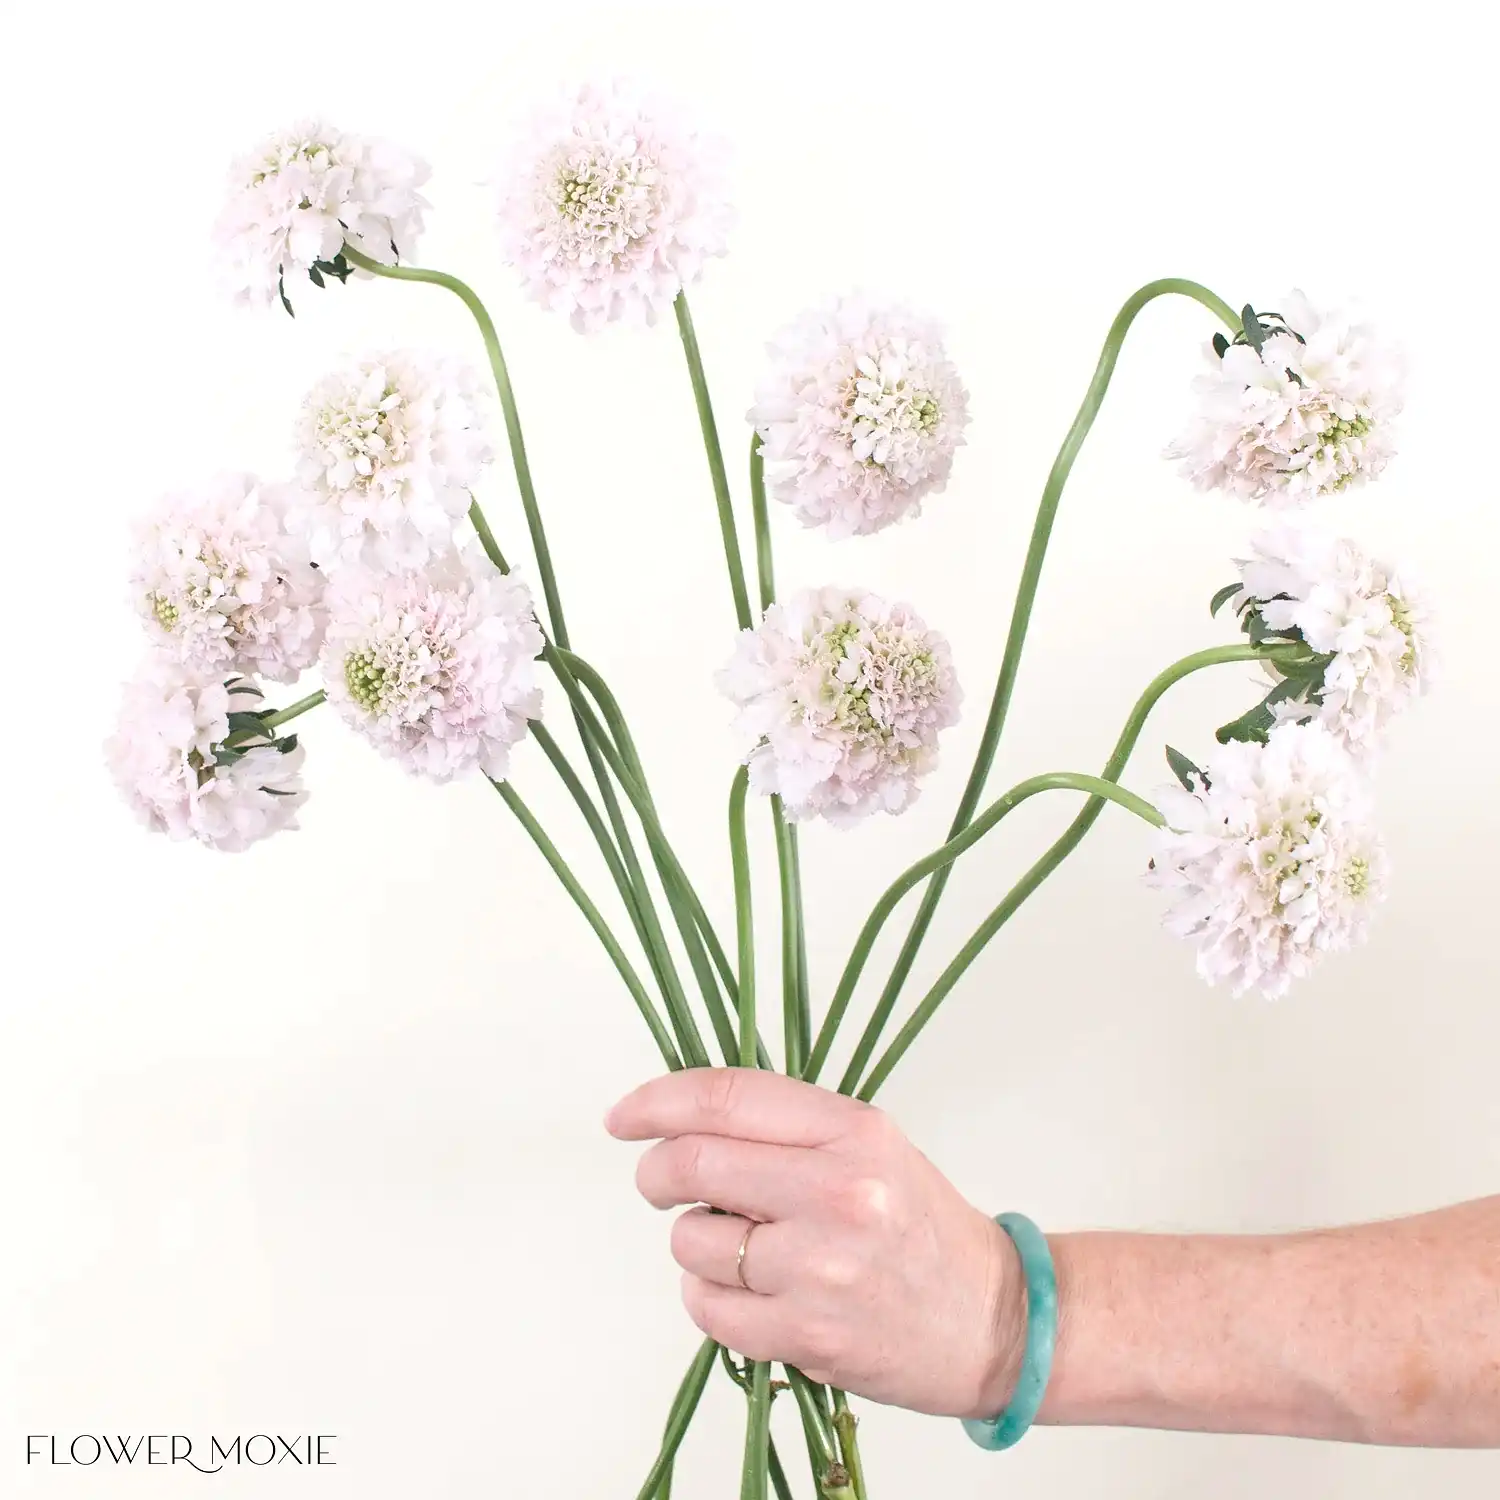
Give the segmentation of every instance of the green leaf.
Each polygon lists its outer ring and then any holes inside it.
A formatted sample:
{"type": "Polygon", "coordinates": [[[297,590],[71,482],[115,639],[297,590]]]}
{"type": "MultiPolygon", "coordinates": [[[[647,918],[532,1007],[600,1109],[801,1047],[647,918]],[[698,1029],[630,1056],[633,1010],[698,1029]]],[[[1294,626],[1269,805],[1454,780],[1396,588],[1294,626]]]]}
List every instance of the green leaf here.
{"type": "Polygon", "coordinates": [[[225,688],[232,696],[241,695],[247,695],[262,699],[264,695],[260,689],[247,679],[236,676],[225,679],[225,688]]]}
{"type": "Polygon", "coordinates": [[[1233,741],[1252,743],[1264,743],[1276,719],[1264,700],[1239,718],[1223,726],[1216,731],[1216,739],[1221,745],[1233,741]]]}
{"type": "Polygon", "coordinates": [[[296,749],[298,742],[298,736],[294,733],[275,742],[275,748],[282,754],[288,754],[296,749]]]}
{"type": "Polygon", "coordinates": [[[278,271],[278,292],[281,302],[289,316],[295,317],[293,309],[284,289],[284,272],[278,271]]]}
{"type": "Polygon", "coordinates": [[[1168,744],[1165,749],[1167,762],[1177,780],[1188,792],[1197,792],[1201,787],[1206,788],[1208,784],[1208,778],[1201,768],[1185,755],[1168,744]],[[1194,784],[1195,777],[1200,785],[1194,784]]]}
{"type": "Polygon", "coordinates": [[[215,763],[221,765],[231,765],[244,757],[244,751],[229,746],[224,743],[215,748],[215,763]]]}
{"type": "Polygon", "coordinates": [[[1268,331],[1260,321],[1251,305],[1246,304],[1242,311],[1242,321],[1245,340],[1259,355],[1268,335],[1268,331]]]}
{"type": "Polygon", "coordinates": [[[1210,608],[1211,617],[1216,616],[1220,609],[1236,594],[1240,592],[1243,586],[1239,580],[1220,588],[1212,598],[1210,608]]]}
{"type": "Polygon", "coordinates": [[[228,723],[231,734],[267,735],[261,713],[245,711],[228,713],[228,723]]]}
{"type": "Polygon", "coordinates": [[[280,797],[297,795],[296,791],[283,790],[265,786],[258,787],[260,791],[269,795],[280,797]]]}
{"type": "Polygon", "coordinates": [[[308,268],[308,275],[313,284],[320,289],[324,288],[325,284],[316,261],[308,268]]]}
{"type": "Polygon", "coordinates": [[[1229,341],[1222,332],[1216,332],[1213,336],[1212,345],[1217,355],[1222,359],[1230,347],[1229,341]]]}

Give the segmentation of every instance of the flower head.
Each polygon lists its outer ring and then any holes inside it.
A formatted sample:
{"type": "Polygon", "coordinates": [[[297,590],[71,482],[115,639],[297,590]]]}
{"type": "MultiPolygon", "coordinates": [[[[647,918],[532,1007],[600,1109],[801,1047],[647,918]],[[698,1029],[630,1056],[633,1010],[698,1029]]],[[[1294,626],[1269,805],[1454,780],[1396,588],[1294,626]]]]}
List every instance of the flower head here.
{"type": "Polygon", "coordinates": [[[961,697],[946,642],[904,604],[888,602],[872,594],[830,587],[801,593],[786,603],[771,605],[758,627],[741,633],[734,656],[717,677],[721,690],[740,707],[735,726],[745,743],[752,787],[781,797],[788,815],[797,820],[822,815],[837,824],[848,824],[874,811],[902,812],[918,795],[917,781],[936,765],[938,732],[956,721],[961,697]]]}
{"type": "Polygon", "coordinates": [[[500,176],[499,218],[504,254],[520,272],[528,292],[543,305],[569,314],[576,329],[590,332],[615,319],[649,323],[669,307],[680,290],[698,277],[707,259],[724,254],[733,216],[724,195],[720,146],[681,123],[669,108],[618,83],[580,86],[533,114],[521,145],[500,176]]]}
{"type": "Polygon", "coordinates": [[[805,525],[824,525],[833,537],[872,533],[919,511],[923,498],[945,486],[968,419],[967,394],[933,324],[900,307],[849,297],[809,312],[781,331],[768,347],[773,362],[748,417],[761,436],[768,492],[794,507],[805,525]]]}
{"type": "Polygon", "coordinates": [[[1370,824],[1367,786],[1346,750],[1322,724],[1277,726],[1264,744],[1232,742],[1219,747],[1190,791],[1174,784],[1160,791],[1156,804],[1166,819],[1147,880],[1173,897],[1165,922],[1169,932],[1196,942],[1198,972],[1210,984],[1226,979],[1238,995],[1253,987],[1274,998],[1307,973],[1321,952],[1344,950],[1364,937],[1371,907],[1384,896],[1386,865],[1383,847],[1370,824]]]}
{"type": "Polygon", "coordinates": [[[1254,329],[1259,343],[1218,341],[1205,352],[1209,370],[1193,384],[1203,401],[1192,429],[1166,451],[1199,488],[1218,488],[1273,508],[1293,507],[1361,483],[1380,474],[1393,450],[1391,425],[1401,408],[1400,373],[1393,353],[1380,345],[1367,325],[1351,323],[1343,314],[1317,312],[1300,292],[1291,293],[1282,315],[1262,314],[1254,329]]]}
{"type": "Polygon", "coordinates": [[[234,163],[229,177],[230,197],[216,226],[216,241],[235,300],[271,306],[278,299],[291,311],[284,284],[285,275],[302,271],[321,286],[323,273],[343,278],[352,271],[340,256],[346,242],[377,263],[388,264],[412,255],[428,204],[418,191],[429,175],[427,165],[386,142],[363,139],[310,119],[272,136],[234,163]]]}
{"type": "Polygon", "coordinates": [[[1429,688],[1436,664],[1432,627],[1420,593],[1396,568],[1369,555],[1353,541],[1285,527],[1258,535],[1252,542],[1254,556],[1240,563],[1242,587],[1232,604],[1248,623],[1257,616],[1265,633],[1303,640],[1321,658],[1293,674],[1268,663],[1275,682],[1271,706],[1277,721],[1319,720],[1357,755],[1372,749],[1389,720],[1429,688]]]}
{"type": "Polygon", "coordinates": [[[297,426],[298,474],[308,497],[298,523],[306,530],[313,560],[328,570],[350,565],[397,570],[414,568],[453,547],[454,523],[470,509],[471,492],[493,456],[487,432],[488,406],[483,388],[471,367],[450,359],[393,351],[370,356],[321,380],[305,398],[297,426]]]}
{"type": "Polygon", "coordinates": [[[353,570],[337,578],[331,592],[331,620],[322,660],[327,697],[344,719],[411,772],[440,782],[476,767],[497,780],[507,775],[509,747],[525,735],[528,720],[540,716],[540,696],[533,664],[544,643],[527,586],[512,575],[503,575],[476,549],[437,558],[421,571],[381,574],[353,570]]]}
{"type": "Polygon", "coordinates": [[[192,492],[168,496],[139,529],[131,589],[153,640],[188,668],[206,674],[237,672],[289,683],[315,661],[323,633],[322,581],[307,559],[305,544],[286,529],[289,494],[285,486],[261,484],[247,474],[226,474],[192,492]]]}
{"type": "Polygon", "coordinates": [[[125,690],[117,731],[106,745],[106,759],[121,794],[149,829],[165,832],[175,840],[190,838],[220,850],[237,852],[281,829],[296,828],[296,812],[307,798],[300,779],[304,752],[293,737],[236,734],[230,747],[230,713],[258,713],[262,696],[246,679],[196,673],[162,653],[153,653],[125,690]]]}

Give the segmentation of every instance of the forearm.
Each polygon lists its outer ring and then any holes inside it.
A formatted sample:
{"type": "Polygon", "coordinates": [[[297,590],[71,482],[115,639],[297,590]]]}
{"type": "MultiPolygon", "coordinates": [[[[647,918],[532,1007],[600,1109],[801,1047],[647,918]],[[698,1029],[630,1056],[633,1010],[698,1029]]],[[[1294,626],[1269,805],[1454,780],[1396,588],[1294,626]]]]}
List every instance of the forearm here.
{"type": "Polygon", "coordinates": [[[1286,1435],[1407,1445],[1500,1446],[1500,1196],[1395,1222],[1279,1236],[1184,1236],[1099,1233],[1063,1234],[1051,1238],[1059,1275],[1061,1318],[1053,1375],[1039,1420],[1054,1424],[1116,1425],[1286,1435]]]}

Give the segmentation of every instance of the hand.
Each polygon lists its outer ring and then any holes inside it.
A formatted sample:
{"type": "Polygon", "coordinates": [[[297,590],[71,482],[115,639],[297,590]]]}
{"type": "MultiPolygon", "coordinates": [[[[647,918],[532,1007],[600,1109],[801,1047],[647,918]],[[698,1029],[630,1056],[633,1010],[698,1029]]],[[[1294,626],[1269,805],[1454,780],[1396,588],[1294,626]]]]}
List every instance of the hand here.
{"type": "Polygon", "coordinates": [[[609,1112],[605,1125],[617,1139],[657,1141],[640,1160],[636,1185],[655,1208],[711,1204],[727,1214],[692,1206],[673,1225],[671,1253],[684,1270],[683,1301],[693,1321],[709,1336],[748,1359],[785,1361],[813,1379],[875,1400],[937,1415],[992,1417],[1007,1405],[1024,1345],[1024,1289],[1016,1254],[1003,1230],[968,1203],[881,1110],[768,1070],[688,1069],[652,1081],[628,1095],[609,1112]],[[745,1290],[738,1274],[739,1250],[747,1231],[752,1230],[743,1260],[745,1290]]]}

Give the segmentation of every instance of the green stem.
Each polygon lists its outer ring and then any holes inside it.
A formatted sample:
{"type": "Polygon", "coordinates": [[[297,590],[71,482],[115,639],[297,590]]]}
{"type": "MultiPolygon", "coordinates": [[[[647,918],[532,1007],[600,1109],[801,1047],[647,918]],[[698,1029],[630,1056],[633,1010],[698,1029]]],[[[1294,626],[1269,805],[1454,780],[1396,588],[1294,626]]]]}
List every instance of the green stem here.
{"type": "Polygon", "coordinates": [[[745,825],[745,800],[749,772],[742,765],[736,773],[732,783],[729,805],[729,833],[736,911],[736,927],[739,969],[738,974],[739,1066],[753,1069],[757,1064],[756,1040],[755,950],[749,863],[745,825]]]}
{"type": "Polygon", "coordinates": [[[720,442],[700,352],[685,293],[679,292],[674,303],[678,326],[686,356],[705,448],[709,464],[737,621],[741,630],[751,627],[751,617],[742,557],[720,442]]]}
{"type": "Polygon", "coordinates": [[[642,904],[651,900],[627,837],[624,845],[629,852],[629,869],[621,857],[592,800],[557,742],[543,724],[533,720],[531,732],[581,812],[597,844],[660,989],[667,1003],[680,1046],[686,1043],[685,1031],[672,1011],[672,1001],[683,992],[653,908],[648,915],[642,904]]]}
{"type": "Polygon", "coordinates": [[[768,1465],[770,1481],[778,1500],[793,1500],[792,1492],[773,1437],[768,1435],[768,1465]]]}
{"type": "Polygon", "coordinates": [[[760,606],[763,614],[775,599],[773,554],[764,477],[764,461],[758,432],[752,432],[749,472],[760,606]]]}
{"type": "Polygon", "coordinates": [[[560,646],[567,647],[569,639],[549,547],[536,497],[514,394],[494,324],[484,304],[467,284],[448,273],[408,266],[389,266],[373,261],[346,243],[343,252],[349,262],[377,275],[391,279],[435,284],[454,292],[472,313],[485,347],[503,413],[516,478],[546,604],[551,633],[560,646]]]}
{"type": "Polygon", "coordinates": [[[265,715],[262,723],[266,729],[273,729],[300,716],[325,702],[326,694],[321,688],[285,708],[265,715]]]}
{"type": "Polygon", "coordinates": [[[637,1500],[655,1500],[664,1478],[668,1475],[701,1398],[718,1351],[717,1342],[707,1338],[701,1346],[679,1388],[669,1413],[662,1445],[659,1454],[637,1496],[637,1500]]]}
{"type": "Polygon", "coordinates": [[[785,1071],[792,1077],[801,1077],[806,1058],[801,1046],[803,1030],[800,1013],[800,984],[798,936],[800,895],[793,852],[792,831],[779,796],[770,798],[776,846],[781,899],[782,996],[785,1071]]]}
{"type": "Polygon", "coordinates": [[[791,1366],[783,1366],[798,1406],[815,1478],[819,1480],[836,1457],[834,1435],[826,1413],[817,1399],[816,1389],[804,1374],[791,1366]]]}
{"type": "MultiPolygon", "coordinates": [[[[904,896],[927,876],[952,864],[960,855],[977,843],[1023,802],[1042,792],[1056,790],[1087,790],[1095,800],[1113,800],[1155,823],[1160,823],[1159,814],[1139,797],[1116,786],[1112,778],[1060,772],[1040,775],[1019,783],[994,801],[961,833],[936,850],[908,867],[881,895],[861,929],[842,974],[804,1077],[816,1081],[844,1016],[870,952],[888,918],[904,896]]],[[[895,1003],[895,994],[888,984],[869,1020],[839,1086],[839,1092],[852,1093],[895,1003]]]]}
{"type": "Polygon", "coordinates": [[[794,950],[797,1017],[799,1074],[804,1071],[812,1046],[812,1032],[807,950],[805,903],[803,896],[799,836],[796,824],[789,822],[786,829],[793,887],[793,912],[795,921],[794,950]]]}
{"type": "MultiPolygon", "coordinates": [[[[869,1101],[978,953],[1023,903],[1075,849],[1096,821],[1106,800],[1098,795],[1091,797],[1066,830],[1018,882],[981,925],[933,986],[858,1090],[859,1097],[869,1101]]],[[[1101,778],[1113,783],[1123,772],[1152,708],[1173,684],[1197,670],[1222,663],[1295,657],[1306,650],[1299,645],[1264,647],[1239,644],[1206,649],[1181,659],[1154,678],[1133,708],[1101,778]]]]}
{"type": "Polygon", "coordinates": [[[833,1424],[838,1435],[842,1462],[849,1475],[850,1484],[855,1500],[867,1500],[867,1496],[857,1438],[857,1420],[849,1408],[846,1395],[842,1390],[834,1389],[833,1394],[834,1409],[833,1424]]]}
{"type": "MultiPolygon", "coordinates": [[[[591,731],[614,755],[613,764],[628,799],[635,805],[706,1004],[726,1063],[738,1056],[739,1046],[735,1024],[713,978],[716,970],[733,1007],[738,1005],[736,977],[698,896],[665,839],[633,739],[615,698],[595,669],[574,653],[553,651],[547,658],[578,712],[580,702],[591,731]],[[581,697],[584,688],[593,696],[610,729],[610,736],[603,733],[589,703],[581,697]]],[[[759,1046],[760,1066],[771,1067],[769,1055],[759,1046]]]]}
{"type": "MultiPolygon", "coordinates": [[[[1021,660],[1044,561],[1063,489],[1105,396],[1125,337],[1138,313],[1157,297],[1176,293],[1197,300],[1237,333],[1241,320],[1225,302],[1200,284],[1180,278],[1165,278],[1144,285],[1124,303],[1109,330],[1088,390],[1055,458],[1042,493],[1014,605],[1002,662],[976,757],[949,832],[949,838],[963,831],[978,806],[1003,730],[1021,660]]],[[[934,874],[894,965],[891,982],[897,995],[910,973],[948,879],[946,866],[934,874]]]]}
{"type": "Polygon", "coordinates": [[[771,1403],[769,1362],[760,1361],[753,1364],[741,1488],[741,1500],[767,1500],[769,1430],[771,1403]]]}
{"type": "Polygon", "coordinates": [[[646,990],[611,931],[568,866],[519,795],[509,783],[488,778],[531,837],[599,938],[636,1002],[669,1069],[681,1069],[682,1064],[646,990]]]}

